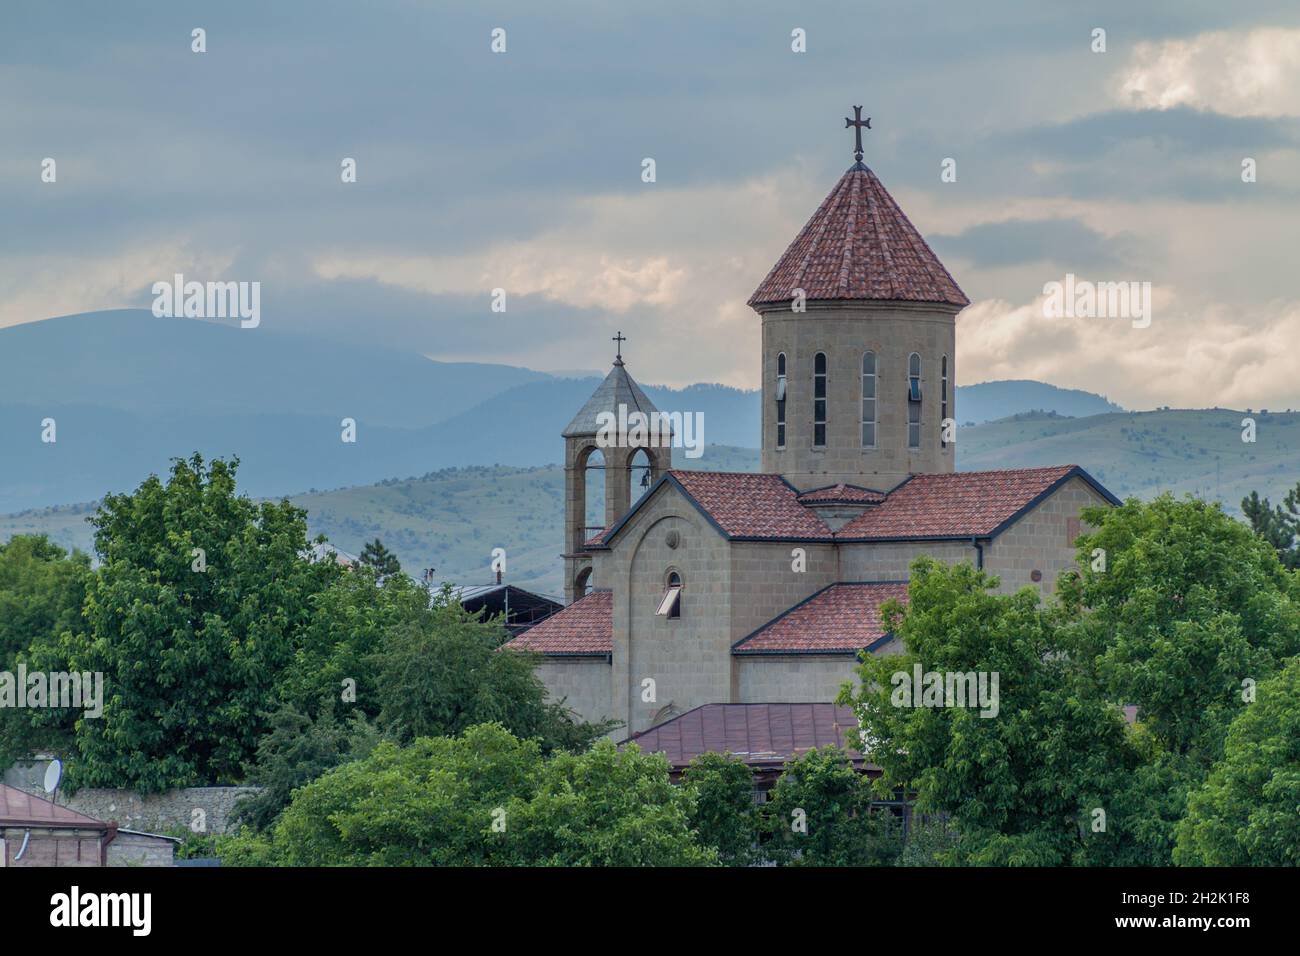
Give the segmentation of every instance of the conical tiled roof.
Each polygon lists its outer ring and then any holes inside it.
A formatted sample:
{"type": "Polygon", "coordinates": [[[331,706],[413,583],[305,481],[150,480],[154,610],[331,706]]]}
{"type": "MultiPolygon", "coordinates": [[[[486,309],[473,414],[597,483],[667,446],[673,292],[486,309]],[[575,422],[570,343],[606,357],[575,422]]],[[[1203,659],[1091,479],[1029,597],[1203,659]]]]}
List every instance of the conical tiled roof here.
{"type": "Polygon", "coordinates": [[[872,171],[858,161],[843,176],[748,301],[750,306],[790,301],[801,287],[807,300],[897,300],[947,304],[963,307],[969,304],[967,297],[872,171]]]}
{"type": "Polygon", "coordinates": [[[658,411],[627,371],[622,361],[618,359],[607,376],[562,433],[562,437],[597,435],[600,429],[598,414],[609,411],[617,416],[619,404],[626,405],[629,414],[637,410],[649,415],[658,411]]]}

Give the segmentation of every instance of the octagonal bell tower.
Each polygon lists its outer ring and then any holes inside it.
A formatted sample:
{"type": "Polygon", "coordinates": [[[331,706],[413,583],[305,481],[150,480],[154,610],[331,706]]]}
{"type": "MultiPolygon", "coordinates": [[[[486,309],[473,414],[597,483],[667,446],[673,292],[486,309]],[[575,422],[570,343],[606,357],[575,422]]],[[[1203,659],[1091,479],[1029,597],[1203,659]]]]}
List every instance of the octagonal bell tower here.
{"type": "Polygon", "coordinates": [[[762,320],[762,471],[780,474],[802,491],[843,482],[887,492],[914,474],[954,471],[955,317],[970,301],[861,156],[861,129],[870,126],[859,114],[845,125],[858,127],[855,160],[748,301],[762,320]]]}

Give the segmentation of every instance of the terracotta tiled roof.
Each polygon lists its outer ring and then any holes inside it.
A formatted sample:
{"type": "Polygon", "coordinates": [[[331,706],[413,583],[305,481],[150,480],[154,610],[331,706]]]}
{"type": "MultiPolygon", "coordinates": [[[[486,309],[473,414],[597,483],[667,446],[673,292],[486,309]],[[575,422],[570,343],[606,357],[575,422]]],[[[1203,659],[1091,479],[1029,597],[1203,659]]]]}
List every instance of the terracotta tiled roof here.
{"type": "Polygon", "coordinates": [[[729,473],[673,470],[669,474],[715,523],[729,536],[747,538],[798,539],[832,539],[832,533],[823,521],[799,503],[798,492],[779,475],[752,473],[729,473]]]}
{"type": "Polygon", "coordinates": [[[775,653],[854,653],[870,646],[886,636],[880,613],[881,604],[891,599],[906,603],[908,599],[907,582],[839,583],[828,586],[735,644],[732,652],[737,655],[775,653]]]}
{"type": "Polygon", "coordinates": [[[872,171],[858,162],[843,176],[748,301],[751,306],[792,300],[796,288],[803,288],[807,300],[898,300],[949,304],[964,308],[970,301],[872,171]]]}
{"type": "Polygon", "coordinates": [[[803,504],[824,503],[874,504],[883,502],[886,497],[884,493],[849,484],[840,483],[826,488],[814,489],[798,495],[798,501],[803,504]]]}
{"type": "Polygon", "coordinates": [[[837,539],[879,539],[989,536],[1005,522],[1076,470],[1078,466],[1066,465],[1057,467],[916,475],[890,492],[883,503],[854,518],[837,532],[837,539]]]}
{"type": "Polygon", "coordinates": [[[104,822],[71,810],[7,785],[0,784],[0,826],[11,827],[71,828],[107,831],[108,825],[104,822]]]}
{"type": "MultiPolygon", "coordinates": [[[[643,751],[663,753],[675,769],[681,769],[702,752],[729,752],[751,765],[780,765],[818,747],[846,745],[845,734],[855,744],[857,720],[851,709],[828,703],[711,703],[696,708],[633,736],[623,743],[636,743],[643,751]]],[[[860,764],[861,755],[850,748],[849,755],[860,764]]]]}
{"type": "Polygon", "coordinates": [[[509,648],[530,650],[552,656],[586,656],[607,655],[612,653],[612,616],[613,596],[611,590],[593,591],[542,621],[505,645],[509,648]]]}
{"type": "Polygon", "coordinates": [[[602,542],[609,529],[607,528],[602,528],[584,542],[584,547],[588,547],[600,545],[602,542]]]}

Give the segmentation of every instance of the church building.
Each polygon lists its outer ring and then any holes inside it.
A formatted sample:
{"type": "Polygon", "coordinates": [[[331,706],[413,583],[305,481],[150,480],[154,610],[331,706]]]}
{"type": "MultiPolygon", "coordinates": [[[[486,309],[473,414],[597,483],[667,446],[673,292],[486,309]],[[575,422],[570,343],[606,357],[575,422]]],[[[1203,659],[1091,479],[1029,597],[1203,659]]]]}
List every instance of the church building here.
{"type": "Polygon", "coordinates": [[[658,412],[629,374],[620,352],[608,376],[564,431],[566,479],[565,608],[510,642],[542,654],[539,675],[552,695],[589,720],[614,717],[636,734],[706,704],[832,703],[842,682],[853,679],[859,653],[889,654],[898,644],[882,625],[880,608],[886,600],[907,601],[909,564],[921,554],[950,562],[969,561],[998,577],[1003,592],[1033,584],[1049,594],[1059,571],[1074,566],[1073,540],[1081,533],[1080,510],[1118,500],[1078,465],[974,472],[955,472],[955,318],[970,301],[861,156],[860,138],[854,162],[749,298],[762,330],[762,408],[761,473],[725,473],[673,469],[667,447],[609,447],[600,438],[601,413],[658,412]],[[586,472],[597,448],[603,458],[605,521],[601,528],[586,528],[586,472]],[[631,488],[645,477],[649,490],[633,503],[631,488]]]}

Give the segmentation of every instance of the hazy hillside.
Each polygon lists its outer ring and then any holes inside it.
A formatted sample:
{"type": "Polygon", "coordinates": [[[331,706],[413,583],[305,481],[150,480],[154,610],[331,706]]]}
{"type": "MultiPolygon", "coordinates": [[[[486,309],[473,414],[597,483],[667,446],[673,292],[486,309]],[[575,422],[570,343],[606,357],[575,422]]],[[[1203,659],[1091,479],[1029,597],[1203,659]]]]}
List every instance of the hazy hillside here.
{"type": "Polygon", "coordinates": [[[273,331],[265,325],[252,330],[192,319],[156,318],[146,310],[118,310],[65,316],[0,329],[0,404],[113,408],[144,414],[266,414],[324,416],[336,421],[346,415],[376,425],[416,428],[445,420],[510,387],[551,377],[526,368],[492,364],[435,362],[414,353],[373,346],[346,345],[273,331]]]}
{"type": "MultiPolygon", "coordinates": [[[[561,457],[560,431],[598,385],[599,377],[568,378],[502,365],[437,362],[393,349],[336,344],[259,328],[246,330],[197,320],[155,318],[141,309],[61,317],[0,330],[0,513],[91,499],[134,486],[144,474],[166,471],[170,458],[200,452],[206,456],[240,456],[242,485],[253,495],[266,496],[373,482],[450,467],[499,464],[526,467],[561,457]],[[57,443],[40,442],[42,420],[57,421],[57,443]],[[339,440],[344,417],[357,422],[356,444],[339,440]]],[[[759,443],[760,394],[719,385],[694,385],[677,390],[652,385],[655,369],[631,369],[661,411],[702,413],[705,443],[755,448],[759,443]]],[[[1033,382],[995,382],[957,389],[958,416],[964,422],[1040,408],[1068,413],[1111,408],[1101,397],[1033,382]]]]}
{"type": "Polygon", "coordinates": [[[1073,417],[1081,417],[1123,411],[1121,407],[1096,394],[1076,389],[1066,389],[1040,382],[1027,380],[1003,380],[956,387],[956,407],[959,424],[973,423],[978,424],[1033,410],[1042,410],[1073,417]]]}
{"type": "MultiPolygon", "coordinates": [[[[1259,490],[1276,501],[1300,479],[1300,413],[1256,414],[1258,441],[1252,445],[1240,441],[1242,411],[1170,411],[1100,415],[1080,420],[1031,414],[959,431],[957,464],[964,470],[1079,463],[1120,496],[1150,497],[1164,490],[1221,499],[1231,513],[1250,490],[1259,490]]],[[[511,581],[556,595],[562,590],[560,560],[563,512],[562,473],[558,465],[539,467],[479,467],[435,471],[422,477],[292,496],[295,502],[308,510],[312,533],[324,533],[342,549],[356,553],[364,542],[378,535],[396,552],[410,573],[432,565],[446,580],[486,583],[491,548],[506,547],[511,581]]],[[[43,531],[65,545],[90,549],[90,530],[84,521],[94,506],[78,505],[0,517],[0,541],[13,534],[43,531]]],[[[715,470],[756,470],[759,456],[755,449],[709,446],[703,458],[691,462],[677,456],[677,466],[715,470]]]]}

